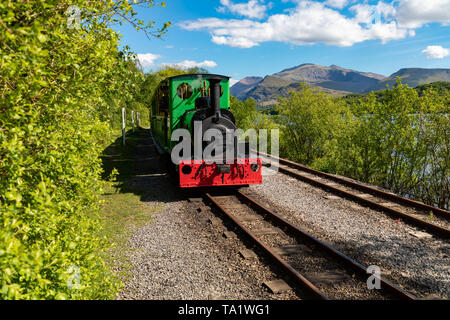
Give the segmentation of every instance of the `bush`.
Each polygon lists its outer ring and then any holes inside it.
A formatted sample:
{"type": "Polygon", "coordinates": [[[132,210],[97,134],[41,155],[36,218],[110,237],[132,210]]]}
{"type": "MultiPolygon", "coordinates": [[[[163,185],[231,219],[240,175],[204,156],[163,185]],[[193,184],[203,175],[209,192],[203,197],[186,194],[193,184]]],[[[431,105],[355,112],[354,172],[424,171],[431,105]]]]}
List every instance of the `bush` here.
{"type": "Polygon", "coordinates": [[[309,165],[325,156],[326,153],[338,133],[342,130],[348,109],[345,104],[340,102],[331,96],[302,84],[299,91],[291,91],[289,97],[280,99],[279,105],[277,105],[276,110],[278,112],[277,121],[281,126],[282,130],[280,147],[281,153],[293,160],[309,165]]]}
{"type": "Polygon", "coordinates": [[[337,99],[303,86],[300,91],[292,92],[288,98],[282,98],[276,109],[279,114],[275,117],[281,128],[281,155],[321,170],[339,174],[387,188],[397,193],[443,208],[449,208],[449,189],[450,151],[450,121],[449,108],[450,94],[448,90],[436,91],[432,86],[425,88],[420,92],[403,84],[399,80],[392,89],[359,97],[337,99]]]}
{"type": "MultiPolygon", "coordinates": [[[[38,1],[29,2],[0,2],[0,9],[0,258],[0,299],[103,299],[113,297],[119,287],[100,255],[107,247],[105,241],[97,237],[99,226],[97,218],[99,200],[101,167],[98,155],[110,138],[111,107],[132,100],[142,75],[130,65],[130,57],[117,50],[119,36],[109,28],[107,24],[117,21],[113,13],[113,1],[73,1],[81,10],[81,28],[68,29],[67,24],[67,1],[38,1]]],[[[114,11],[133,21],[134,11],[126,0],[114,11]]]]}

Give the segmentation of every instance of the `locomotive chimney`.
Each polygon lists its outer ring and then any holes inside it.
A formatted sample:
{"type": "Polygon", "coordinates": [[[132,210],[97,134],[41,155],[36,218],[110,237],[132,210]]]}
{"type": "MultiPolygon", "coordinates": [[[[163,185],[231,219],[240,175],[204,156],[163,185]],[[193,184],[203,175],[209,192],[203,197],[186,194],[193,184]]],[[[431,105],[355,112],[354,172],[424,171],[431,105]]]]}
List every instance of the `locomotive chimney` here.
{"type": "Polygon", "coordinates": [[[213,111],[215,115],[215,121],[217,122],[219,119],[221,114],[220,113],[220,98],[221,88],[220,84],[221,80],[220,78],[211,78],[207,81],[209,81],[210,87],[210,98],[211,108],[213,111]]]}

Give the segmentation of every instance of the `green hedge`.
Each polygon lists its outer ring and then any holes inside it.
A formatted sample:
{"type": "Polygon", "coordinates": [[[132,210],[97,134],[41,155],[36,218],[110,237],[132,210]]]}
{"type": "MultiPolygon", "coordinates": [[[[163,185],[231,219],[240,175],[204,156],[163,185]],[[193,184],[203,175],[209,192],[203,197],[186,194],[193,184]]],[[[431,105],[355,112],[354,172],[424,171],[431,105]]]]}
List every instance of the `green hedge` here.
{"type": "Polygon", "coordinates": [[[131,101],[143,77],[126,55],[118,51],[119,36],[108,27],[117,18],[112,9],[133,21],[134,11],[127,1],[72,1],[81,9],[81,28],[69,28],[67,24],[67,11],[69,4],[65,1],[38,0],[29,2],[0,1],[0,299],[104,299],[114,297],[119,285],[103,261],[102,255],[108,244],[97,236],[100,227],[98,221],[101,166],[99,155],[111,136],[111,114],[118,112],[121,104],[131,101]]]}

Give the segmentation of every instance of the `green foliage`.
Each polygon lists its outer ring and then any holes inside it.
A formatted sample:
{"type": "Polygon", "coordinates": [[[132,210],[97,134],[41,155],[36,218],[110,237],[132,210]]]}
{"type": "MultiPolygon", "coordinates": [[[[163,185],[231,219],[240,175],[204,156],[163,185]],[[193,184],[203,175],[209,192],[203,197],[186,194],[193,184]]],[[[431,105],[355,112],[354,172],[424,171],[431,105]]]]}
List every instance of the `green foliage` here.
{"type": "Polygon", "coordinates": [[[384,187],[400,194],[412,196],[417,199],[444,207],[448,207],[448,174],[449,170],[448,153],[450,142],[448,138],[449,122],[448,107],[445,103],[445,97],[438,94],[431,88],[423,92],[421,97],[416,90],[398,82],[393,89],[385,92],[382,103],[376,100],[373,94],[361,99],[353,108],[354,118],[343,136],[339,137],[335,148],[328,158],[335,163],[335,171],[348,176],[384,187]]]}
{"type": "Polygon", "coordinates": [[[257,114],[256,101],[252,99],[248,99],[245,101],[241,101],[230,95],[230,107],[233,114],[236,120],[236,126],[244,131],[250,128],[254,128],[254,120],[257,114]]]}
{"type": "Polygon", "coordinates": [[[441,81],[437,82],[433,82],[428,84],[420,85],[415,88],[421,96],[426,90],[431,88],[432,89],[436,91],[439,95],[447,95],[450,90],[450,82],[446,82],[441,81]]]}
{"type": "Polygon", "coordinates": [[[344,119],[348,117],[348,110],[345,105],[331,96],[302,84],[301,91],[291,91],[289,98],[280,98],[280,102],[276,109],[278,113],[277,122],[281,125],[282,131],[281,136],[280,151],[288,157],[294,160],[307,164],[311,164],[324,156],[327,150],[334,141],[336,135],[342,130],[344,123],[344,119]]]}
{"type": "Polygon", "coordinates": [[[303,86],[302,91],[292,92],[289,97],[280,99],[280,103],[276,108],[278,115],[274,117],[280,125],[281,131],[280,149],[282,156],[310,165],[317,169],[339,174],[384,187],[402,195],[406,195],[421,201],[444,208],[449,208],[450,136],[450,92],[439,87],[437,92],[433,85],[419,91],[402,84],[400,79],[392,89],[383,91],[382,95],[374,93],[363,96],[337,99],[303,86]]]}
{"type": "MultiPolygon", "coordinates": [[[[66,11],[70,5],[65,1],[53,0],[30,2],[1,1],[0,6],[0,225],[0,299],[103,299],[113,297],[119,286],[99,254],[106,249],[106,242],[97,236],[100,228],[98,219],[101,167],[98,155],[111,137],[111,111],[123,102],[133,101],[143,76],[131,64],[127,53],[117,51],[119,36],[109,28],[109,24],[127,21],[150,32],[153,25],[146,27],[136,19],[136,13],[129,1],[73,1],[81,10],[81,28],[68,28],[66,11]]],[[[167,24],[153,34],[158,36],[167,29],[167,24]]],[[[154,1],[145,1],[150,7],[154,1]]]]}
{"type": "Polygon", "coordinates": [[[97,108],[97,113],[102,121],[108,122],[111,129],[121,130],[122,124],[122,107],[126,106],[126,124],[127,128],[131,128],[131,111],[140,112],[141,125],[144,126],[148,125],[148,111],[147,107],[143,104],[140,98],[140,91],[145,78],[143,73],[137,68],[134,62],[134,57],[126,52],[119,54],[119,58],[114,67],[110,72],[109,77],[109,87],[105,88],[104,95],[105,105],[99,105],[97,108]]]}
{"type": "MultiPolygon", "coordinates": [[[[420,96],[428,89],[433,89],[439,95],[444,96],[448,96],[450,89],[450,82],[438,81],[440,82],[434,82],[418,86],[414,88],[420,96]]],[[[374,94],[379,102],[383,102],[385,95],[389,90],[384,88],[384,90],[376,91],[366,94],[350,94],[341,98],[350,104],[357,103],[361,99],[370,95],[374,94]]]]}
{"type": "Polygon", "coordinates": [[[235,118],[237,128],[243,130],[244,132],[250,129],[254,129],[258,139],[259,146],[265,147],[267,151],[271,151],[271,142],[272,138],[271,131],[273,129],[278,129],[278,126],[273,120],[270,116],[257,110],[257,105],[256,101],[252,99],[248,99],[243,102],[239,100],[232,96],[230,96],[230,107],[233,114],[235,118]],[[265,139],[259,140],[260,136],[260,132],[261,128],[267,130],[267,136],[265,139]],[[264,146],[261,142],[263,141],[267,141],[267,145],[264,146]]]}
{"type": "Polygon", "coordinates": [[[449,181],[450,171],[450,91],[447,91],[446,95],[439,95],[432,87],[424,92],[420,100],[420,108],[414,125],[417,126],[417,142],[419,153],[419,160],[415,162],[419,165],[414,169],[414,175],[417,182],[413,187],[411,193],[415,198],[420,199],[428,203],[435,204],[442,208],[449,209],[450,191],[449,181]]]}

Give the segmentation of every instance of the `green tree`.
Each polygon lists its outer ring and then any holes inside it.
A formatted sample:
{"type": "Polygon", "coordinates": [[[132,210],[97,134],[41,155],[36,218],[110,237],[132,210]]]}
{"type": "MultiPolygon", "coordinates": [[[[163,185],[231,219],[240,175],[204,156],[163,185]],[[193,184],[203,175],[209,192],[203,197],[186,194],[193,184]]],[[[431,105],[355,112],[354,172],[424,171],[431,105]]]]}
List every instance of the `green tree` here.
{"type": "Polygon", "coordinates": [[[352,103],[352,117],[346,119],[345,129],[336,138],[336,142],[328,149],[326,159],[330,171],[362,181],[381,186],[401,195],[405,195],[444,208],[448,208],[449,187],[448,183],[449,171],[449,162],[448,151],[450,150],[448,133],[449,129],[449,96],[447,91],[439,93],[432,87],[420,92],[403,84],[399,79],[392,89],[384,91],[382,100],[374,93],[359,98],[352,103]]]}
{"type": "Polygon", "coordinates": [[[415,198],[430,204],[437,205],[442,208],[449,210],[450,186],[450,112],[450,91],[440,94],[434,88],[430,88],[423,91],[417,116],[416,126],[418,131],[417,138],[420,149],[421,161],[417,163],[415,170],[417,182],[409,193],[415,198]]]}
{"type": "MultiPolygon", "coordinates": [[[[99,227],[96,217],[98,211],[101,169],[99,155],[110,138],[110,108],[133,98],[141,77],[130,65],[129,53],[118,51],[119,35],[110,28],[111,24],[127,22],[151,36],[159,36],[167,30],[168,23],[158,30],[153,29],[153,23],[146,25],[138,19],[132,2],[124,1],[96,1],[78,0],[71,3],[80,9],[80,25],[68,15],[71,11],[66,0],[37,0],[32,2],[12,1],[0,1],[0,271],[0,299],[101,299],[113,297],[118,287],[100,255],[107,247],[105,241],[97,237],[99,227]]],[[[138,4],[153,6],[153,1],[142,1],[138,4]]]]}
{"type": "Polygon", "coordinates": [[[236,122],[236,126],[244,131],[251,128],[255,128],[255,118],[257,114],[257,108],[256,101],[252,99],[248,99],[245,101],[241,101],[232,96],[230,98],[230,108],[235,118],[236,122]]]}
{"type": "Polygon", "coordinates": [[[275,108],[278,114],[277,121],[280,125],[281,129],[281,143],[280,147],[282,155],[305,164],[313,164],[314,161],[319,161],[325,154],[344,124],[344,118],[348,111],[345,104],[324,93],[309,87],[302,83],[299,91],[291,91],[287,98],[280,98],[280,102],[275,108]]]}

